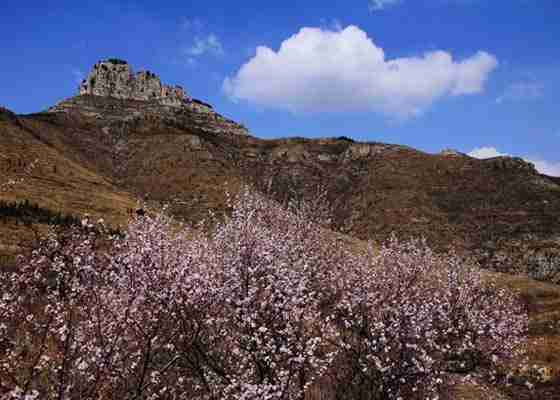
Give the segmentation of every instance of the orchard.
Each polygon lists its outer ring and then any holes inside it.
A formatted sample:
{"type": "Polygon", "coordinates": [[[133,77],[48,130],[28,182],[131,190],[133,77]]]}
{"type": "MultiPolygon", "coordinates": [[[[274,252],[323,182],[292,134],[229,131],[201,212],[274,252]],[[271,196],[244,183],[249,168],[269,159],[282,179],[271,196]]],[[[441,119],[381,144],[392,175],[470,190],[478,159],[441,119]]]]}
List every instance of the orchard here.
{"type": "Polygon", "coordinates": [[[438,399],[453,373],[462,367],[483,373],[490,379],[501,379],[502,366],[523,354],[528,317],[514,295],[483,280],[479,269],[453,254],[435,254],[424,241],[400,241],[393,237],[383,245],[359,249],[346,248],[325,225],[326,219],[313,205],[302,203],[283,206],[247,189],[231,200],[231,212],[206,231],[187,228],[162,212],[135,217],[123,236],[107,237],[102,226],[85,221],[83,226],[49,234],[30,254],[20,257],[17,268],[0,274],[0,400],[63,399],[105,399],[284,400],[438,399]]]}

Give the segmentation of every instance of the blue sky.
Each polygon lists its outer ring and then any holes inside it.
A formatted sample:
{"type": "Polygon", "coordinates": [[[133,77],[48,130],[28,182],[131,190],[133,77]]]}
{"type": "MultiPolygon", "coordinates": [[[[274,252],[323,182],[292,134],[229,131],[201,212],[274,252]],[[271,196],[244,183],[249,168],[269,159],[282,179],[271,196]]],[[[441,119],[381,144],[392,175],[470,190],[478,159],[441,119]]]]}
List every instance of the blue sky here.
{"type": "Polygon", "coordinates": [[[219,112],[246,125],[258,137],[298,136],[317,137],[346,135],[356,139],[404,144],[433,153],[449,147],[483,157],[498,154],[518,155],[534,162],[542,172],[560,176],[560,4],[557,0],[392,0],[222,1],[191,2],[182,0],[152,1],[3,1],[0,13],[0,104],[18,113],[36,112],[75,94],[78,83],[97,60],[112,57],[127,59],[135,70],[148,69],[159,74],[165,83],[182,85],[194,97],[210,102],[219,112]]]}

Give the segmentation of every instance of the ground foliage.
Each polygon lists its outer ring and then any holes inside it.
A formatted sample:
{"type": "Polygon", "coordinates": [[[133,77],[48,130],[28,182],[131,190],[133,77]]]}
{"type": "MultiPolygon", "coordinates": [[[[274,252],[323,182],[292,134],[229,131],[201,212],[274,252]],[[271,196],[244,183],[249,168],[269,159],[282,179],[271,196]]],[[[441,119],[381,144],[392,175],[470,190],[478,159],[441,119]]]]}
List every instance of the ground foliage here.
{"type": "Polygon", "coordinates": [[[3,273],[0,303],[0,399],[168,399],[301,400],[320,392],[323,399],[436,399],[448,381],[448,374],[465,365],[486,372],[488,379],[501,379],[496,370],[523,351],[528,318],[512,293],[483,282],[479,270],[452,254],[437,255],[422,241],[401,242],[394,237],[380,248],[349,251],[325,230],[326,215],[320,202],[292,202],[284,207],[246,189],[229,202],[231,215],[213,224],[212,232],[204,235],[180,226],[163,212],[134,217],[125,236],[112,238],[110,247],[100,239],[104,230],[87,222],[62,234],[51,234],[30,256],[21,258],[16,272],[3,273]]]}
{"type": "Polygon", "coordinates": [[[81,225],[81,218],[73,215],[64,214],[60,212],[56,212],[25,200],[19,202],[15,201],[11,202],[0,200],[0,222],[5,222],[13,220],[17,223],[20,221],[24,224],[38,223],[50,225],[60,225],[62,226],[81,225]]]}

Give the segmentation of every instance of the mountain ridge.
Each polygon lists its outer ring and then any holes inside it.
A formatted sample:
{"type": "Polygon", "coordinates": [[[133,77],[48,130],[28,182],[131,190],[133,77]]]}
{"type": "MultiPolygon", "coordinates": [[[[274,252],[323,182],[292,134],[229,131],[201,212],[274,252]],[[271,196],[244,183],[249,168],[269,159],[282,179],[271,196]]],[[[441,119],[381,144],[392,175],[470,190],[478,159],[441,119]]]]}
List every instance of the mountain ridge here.
{"type": "Polygon", "coordinates": [[[482,161],[448,148],[437,154],[429,154],[404,145],[356,141],[346,137],[313,139],[299,138],[263,139],[252,136],[245,127],[217,113],[209,104],[186,95],[186,90],[172,91],[153,73],[145,71],[134,74],[125,60],[111,59],[96,63],[85,81],[80,84],[77,95],[61,101],[43,112],[19,116],[4,108],[0,108],[3,133],[26,132],[22,138],[38,142],[111,184],[116,189],[129,193],[130,199],[147,199],[170,204],[171,213],[193,223],[204,217],[208,209],[219,211],[226,210],[225,189],[234,192],[243,185],[250,184],[282,201],[292,195],[311,196],[320,185],[327,191],[334,210],[335,227],[361,239],[383,240],[392,232],[405,236],[426,236],[435,248],[444,249],[454,246],[467,250],[503,248],[495,240],[515,242],[530,234],[547,243],[560,232],[560,179],[539,174],[531,164],[519,158],[503,156],[482,161]]]}
{"type": "MultiPolygon", "coordinates": [[[[314,199],[322,189],[331,206],[333,225],[344,246],[363,246],[362,240],[381,242],[394,234],[402,238],[424,237],[436,251],[454,250],[470,257],[486,268],[499,271],[529,273],[539,260],[560,258],[560,179],[540,174],[531,163],[515,157],[502,157],[480,160],[454,150],[431,154],[404,145],[356,141],[346,136],[314,139],[297,137],[274,139],[262,139],[252,136],[245,127],[219,114],[209,104],[191,98],[178,106],[153,99],[143,100],[79,93],[42,112],[20,115],[0,106],[0,202],[34,204],[47,215],[63,215],[70,220],[88,215],[92,219],[102,218],[110,227],[123,227],[139,207],[168,205],[167,210],[176,218],[194,225],[213,211],[218,215],[229,212],[226,192],[233,194],[248,185],[282,203],[301,198],[314,199]],[[3,187],[4,182],[16,182],[3,187]]],[[[557,285],[532,280],[520,275],[489,273],[487,277],[519,292],[530,313],[530,363],[560,371],[560,291],[557,285]]],[[[15,255],[27,251],[37,234],[46,234],[49,224],[30,215],[21,221],[9,215],[0,215],[0,267],[12,264],[15,255]]],[[[557,381],[544,383],[531,391],[522,386],[491,390],[512,394],[510,398],[539,399],[557,390],[560,384],[560,373],[555,372],[557,381]]],[[[476,389],[466,384],[455,399],[481,398],[476,389]]]]}
{"type": "MultiPolygon", "coordinates": [[[[46,113],[11,117],[7,120],[30,132],[37,139],[57,148],[63,145],[73,149],[72,156],[77,162],[85,163],[115,182],[124,182],[127,189],[143,197],[152,195],[159,202],[173,197],[185,202],[185,190],[178,190],[181,177],[192,177],[193,182],[184,186],[202,197],[219,197],[225,181],[266,184],[279,193],[290,185],[301,186],[315,186],[326,183],[335,194],[331,200],[344,203],[363,212],[369,203],[376,202],[384,205],[377,208],[381,220],[392,220],[398,204],[410,218],[409,224],[416,225],[427,218],[441,221],[441,208],[447,208],[447,215],[460,199],[452,195],[458,179],[479,179],[478,185],[470,188],[479,195],[503,189],[502,184],[512,189],[511,182],[516,181],[526,192],[534,189],[537,196],[549,191],[556,193],[559,186],[554,179],[539,174],[532,165],[520,159],[508,157],[479,160],[463,155],[429,154],[404,146],[373,142],[365,143],[333,138],[314,139],[292,138],[265,140],[248,135],[232,135],[216,121],[223,122],[215,117],[196,120],[192,115],[161,114],[146,112],[154,105],[128,100],[121,100],[85,95],[65,100],[66,111],[60,111],[60,105],[46,113]],[[410,212],[414,204],[402,197],[410,189],[419,191],[415,194],[441,202],[429,212],[410,212]],[[379,187],[391,191],[392,200],[386,202],[379,187]],[[136,115],[127,112],[139,107],[136,115]],[[502,182],[506,176],[510,183],[502,182]],[[485,177],[491,180],[484,184],[485,177]]],[[[358,222],[353,229],[360,238],[371,237],[375,230],[358,222]]],[[[340,225],[363,218],[346,209],[339,218],[340,225]]],[[[546,195],[541,201],[555,202],[557,197],[546,195]]],[[[404,218],[396,218],[395,223],[405,223],[404,218]]],[[[426,227],[409,230],[420,233],[426,227]]],[[[178,213],[184,216],[189,213],[184,210],[178,213]]],[[[524,208],[517,204],[518,212],[524,208]]]]}

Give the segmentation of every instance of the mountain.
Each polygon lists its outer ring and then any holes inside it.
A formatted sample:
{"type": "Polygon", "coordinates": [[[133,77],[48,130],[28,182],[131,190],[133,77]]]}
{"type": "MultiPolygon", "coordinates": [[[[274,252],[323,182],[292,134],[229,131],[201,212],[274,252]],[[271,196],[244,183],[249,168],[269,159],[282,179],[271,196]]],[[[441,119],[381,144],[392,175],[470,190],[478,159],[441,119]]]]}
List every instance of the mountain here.
{"type": "MultiPolygon", "coordinates": [[[[383,240],[393,232],[402,237],[423,236],[439,251],[453,246],[474,256],[482,262],[494,264],[495,269],[511,269],[538,257],[557,257],[560,252],[560,179],[539,174],[532,165],[518,158],[504,157],[481,160],[450,150],[429,154],[406,146],[374,142],[362,143],[346,137],[317,139],[293,138],[266,140],[252,136],[245,127],[221,115],[205,102],[190,97],[182,87],[163,84],[157,75],[148,71],[134,72],[125,60],[109,59],[96,64],[80,86],[77,95],[62,101],[47,110],[29,115],[19,115],[0,107],[0,263],[8,263],[36,233],[45,232],[47,226],[70,217],[82,218],[86,213],[95,218],[103,218],[113,227],[124,226],[130,213],[139,207],[139,200],[160,204],[167,203],[172,214],[191,223],[206,217],[208,210],[227,211],[225,192],[235,193],[242,185],[250,184],[282,202],[295,197],[311,197],[325,189],[333,210],[334,228],[351,238],[383,240]]],[[[557,286],[503,275],[500,280],[522,293],[532,314],[532,338],[546,341],[547,345],[534,345],[532,359],[560,369],[560,359],[552,354],[560,349],[560,292],[557,286]]]]}
{"type": "Polygon", "coordinates": [[[4,109],[1,120],[3,172],[9,174],[9,160],[29,162],[37,157],[39,166],[19,189],[3,197],[26,199],[56,210],[101,215],[120,224],[127,208],[132,208],[137,198],[169,203],[172,213],[189,221],[200,220],[209,209],[223,210],[226,187],[234,192],[240,185],[251,183],[282,200],[292,192],[312,196],[319,186],[326,188],[335,213],[335,225],[344,232],[361,239],[382,239],[394,232],[401,236],[426,236],[435,247],[442,249],[452,245],[462,249],[511,248],[519,241],[530,239],[540,246],[560,241],[560,183],[558,179],[539,174],[532,165],[518,158],[500,157],[482,161],[454,151],[429,154],[404,146],[372,142],[359,143],[345,137],[317,139],[296,138],[265,140],[251,136],[244,127],[220,115],[209,105],[187,95],[183,88],[165,85],[150,71],[134,73],[125,60],[110,59],[96,64],[80,86],[78,95],[62,101],[44,112],[18,116],[4,109]],[[107,202],[113,195],[120,200],[107,202]]]}

